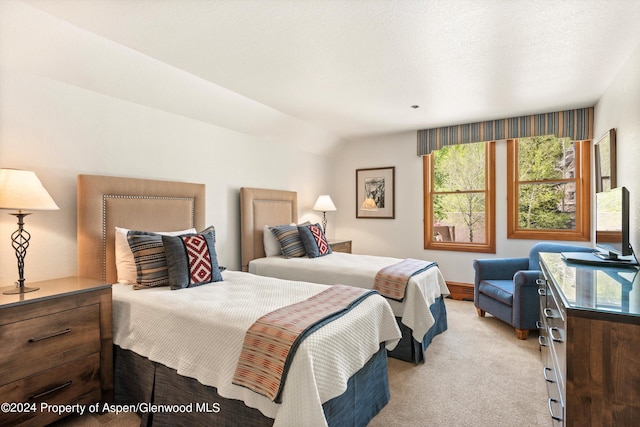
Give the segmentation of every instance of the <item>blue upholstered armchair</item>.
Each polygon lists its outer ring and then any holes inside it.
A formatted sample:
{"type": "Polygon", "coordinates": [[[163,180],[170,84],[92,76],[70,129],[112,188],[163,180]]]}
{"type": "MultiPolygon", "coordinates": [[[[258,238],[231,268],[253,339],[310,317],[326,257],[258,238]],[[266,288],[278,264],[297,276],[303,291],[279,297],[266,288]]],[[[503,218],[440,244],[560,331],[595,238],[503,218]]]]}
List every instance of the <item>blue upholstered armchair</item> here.
{"type": "Polygon", "coordinates": [[[539,252],[591,252],[595,250],[589,247],[549,242],[542,242],[534,245],[531,249],[528,258],[510,258],[478,259],[474,260],[473,264],[475,271],[474,296],[474,302],[479,316],[484,317],[486,312],[511,325],[516,329],[516,334],[519,339],[526,339],[530,329],[536,329],[536,323],[539,319],[539,300],[536,281],[540,276],[539,257],[539,252]]]}

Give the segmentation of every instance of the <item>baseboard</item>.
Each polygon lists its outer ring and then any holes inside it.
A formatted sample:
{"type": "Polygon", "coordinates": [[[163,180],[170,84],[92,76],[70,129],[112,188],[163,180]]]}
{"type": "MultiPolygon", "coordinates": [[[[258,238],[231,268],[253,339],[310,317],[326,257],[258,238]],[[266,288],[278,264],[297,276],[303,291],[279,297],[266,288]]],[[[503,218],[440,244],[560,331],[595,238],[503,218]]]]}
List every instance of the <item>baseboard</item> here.
{"type": "Polygon", "coordinates": [[[449,297],[455,300],[463,300],[474,301],[474,288],[473,284],[464,283],[458,282],[453,282],[447,281],[446,284],[449,289],[450,293],[449,297]]]}

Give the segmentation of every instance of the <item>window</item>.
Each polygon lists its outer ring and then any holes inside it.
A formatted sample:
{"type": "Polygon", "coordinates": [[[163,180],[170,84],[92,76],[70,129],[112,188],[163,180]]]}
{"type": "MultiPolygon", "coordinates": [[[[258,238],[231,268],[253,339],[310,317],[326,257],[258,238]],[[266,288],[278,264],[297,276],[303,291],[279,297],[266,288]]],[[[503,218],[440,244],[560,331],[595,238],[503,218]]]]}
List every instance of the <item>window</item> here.
{"type": "Polygon", "coordinates": [[[589,141],[572,141],[568,138],[558,138],[552,135],[507,140],[507,177],[508,181],[507,196],[508,217],[507,222],[507,238],[547,240],[563,240],[586,241],[590,240],[590,150],[589,141]]]}
{"type": "Polygon", "coordinates": [[[475,143],[452,145],[432,152],[423,158],[424,200],[424,248],[429,249],[495,253],[495,142],[481,142],[475,143]]]}

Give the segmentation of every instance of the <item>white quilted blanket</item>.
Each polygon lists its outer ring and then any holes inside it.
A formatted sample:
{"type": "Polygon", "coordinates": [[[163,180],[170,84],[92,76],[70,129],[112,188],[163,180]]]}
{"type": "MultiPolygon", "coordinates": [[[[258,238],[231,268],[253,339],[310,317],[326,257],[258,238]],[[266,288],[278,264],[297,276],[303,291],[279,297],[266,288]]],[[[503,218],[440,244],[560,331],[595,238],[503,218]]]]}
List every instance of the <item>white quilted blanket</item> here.
{"type": "MultiPolygon", "coordinates": [[[[398,258],[334,252],[328,255],[316,258],[301,257],[297,258],[285,258],[281,256],[276,256],[256,259],[249,262],[249,272],[256,274],[290,280],[301,280],[315,283],[332,284],[344,284],[364,288],[371,289],[377,272],[384,267],[403,261],[398,258]]],[[[441,296],[449,295],[449,291],[443,276],[438,267],[433,267],[421,273],[412,276],[407,286],[404,302],[388,300],[396,316],[401,318],[401,322],[412,330],[412,335],[417,341],[421,342],[425,334],[436,321],[428,308],[441,296]]]]}
{"type": "Polygon", "coordinates": [[[113,284],[114,343],[176,370],[179,374],[197,379],[203,384],[216,387],[222,397],[243,400],[247,406],[259,409],[264,415],[275,419],[274,426],[326,425],[321,404],[345,392],[348,378],[358,371],[379,348],[380,343],[385,342],[388,349],[393,349],[400,338],[400,333],[389,305],[384,298],[378,295],[371,296],[345,315],[321,328],[302,342],[292,362],[283,393],[282,405],[274,403],[265,397],[231,383],[246,331],[257,318],[279,307],[301,301],[326,289],[325,285],[286,281],[234,271],[224,271],[224,281],[194,288],[172,291],[167,287],[135,290],[129,285],[113,284]]]}

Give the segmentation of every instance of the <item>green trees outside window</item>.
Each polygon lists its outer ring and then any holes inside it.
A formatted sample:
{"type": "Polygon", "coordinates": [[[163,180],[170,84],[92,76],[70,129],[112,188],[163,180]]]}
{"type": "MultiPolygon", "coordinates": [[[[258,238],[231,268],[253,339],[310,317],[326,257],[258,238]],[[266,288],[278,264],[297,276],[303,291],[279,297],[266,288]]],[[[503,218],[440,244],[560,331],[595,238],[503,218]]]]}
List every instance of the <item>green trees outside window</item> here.
{"type": "MultiPolygon", "coordinates": [[[[590,240],[590,140],[578,141],[547,135],[507,140],[507,237],[519,239],[585,241],[590,240]]],[[[429,249],[495,253],[495,141],[446,146],[423,157],[424,219],[424,248],[429,249]]]]}
{"type": "Polygon", "coordinates": [[[434,152],[433,218],[438,225],[445,224],[456,228],[457,241],[466,242],[477,242],[484,243],[485,237],[486,198],[485,193],[486,180],[485,175],[486,160],[484,143],[466,144],[449,146],[434,152]]]}
{"type": "Polygon", "coordinates": [[[494,202],[495,148],[493,141],[447,146],[424,157],[425,203],[424,209],[425,217],[425,233],[424,240],[425,248],[481,252],[495,252],[494,202]]]}
{"type": "Polygon", "coordinates": [[[548,240],[590,240],[590,217],[589,198],[590,186],[589,141],[572,141],[568,138],[558,138],[552,135],[507,140],[508,210],[508,238],[514,238],[548,240]]]}
{"type": "Polygon", "coordinates": [[[517,142],[518,154],[518,229],[575,229],[576,198],[575,189],[575,145],[569,138],[559,138],[549,135],[540,137],[520,138],[517,142]]]}

